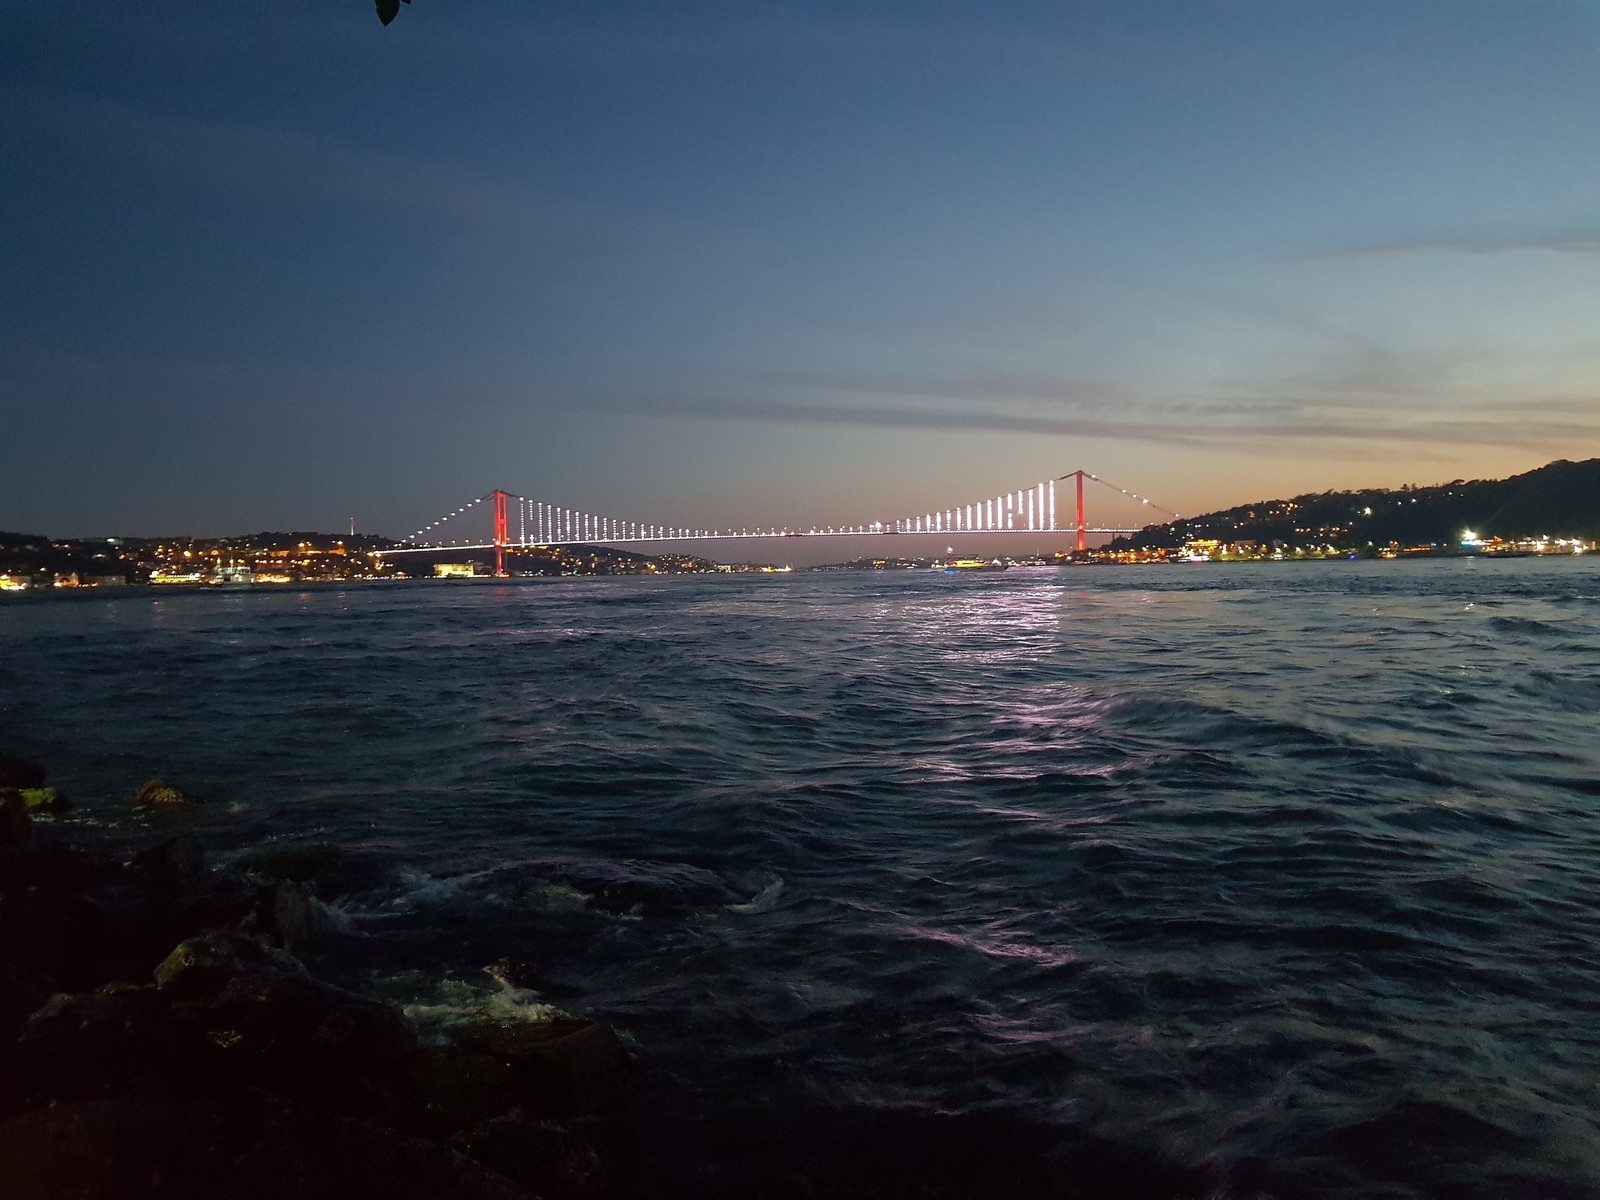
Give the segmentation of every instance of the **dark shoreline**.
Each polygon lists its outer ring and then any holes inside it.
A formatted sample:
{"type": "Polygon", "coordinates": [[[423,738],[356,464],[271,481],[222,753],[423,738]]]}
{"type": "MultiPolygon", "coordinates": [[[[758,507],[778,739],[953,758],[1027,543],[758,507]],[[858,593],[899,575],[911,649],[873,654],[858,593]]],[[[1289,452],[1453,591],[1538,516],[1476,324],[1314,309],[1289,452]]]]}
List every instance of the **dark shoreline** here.
{"type": "MultiPolygon", "coordinates": [[[[215,866],[193,833],[166,831],[129,855],[80,849],[57,821],[33,822],[22,790],[0,789],[0,1194],[6,1197],[399,1196],[524,1197],[588,1200],[609,1194],[605,1161],[588,1135],[623,1103],[629,1061],[615,1032],[599,1022],[554,1011],[535,1024],[462,1026],[448,1040],[422,1037],[397,1009],[318,979],[292,950],[316,936],[316,875],[339,867],[338,854],[265,856],[242,869],[215,866]]],[[[41,783],[28,764],[6,759],[1,782],[41,783]]],[[[144,798],[180,816],[188,801],[171,790],[144,798]]]]}

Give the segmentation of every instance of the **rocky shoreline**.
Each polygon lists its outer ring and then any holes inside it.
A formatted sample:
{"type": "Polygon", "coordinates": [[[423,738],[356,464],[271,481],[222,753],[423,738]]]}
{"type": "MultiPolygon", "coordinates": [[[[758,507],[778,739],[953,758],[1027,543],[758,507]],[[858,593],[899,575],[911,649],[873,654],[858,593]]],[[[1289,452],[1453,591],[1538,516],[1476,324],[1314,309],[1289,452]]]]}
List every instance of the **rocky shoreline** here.
{"type": "MultiPolygon", "coordinates": [[[[127,857],[83,850],[29,812],[61,808],[37,765],[0,756],[0,1195],[12,1200],[228,1197],[284,1200],[360,1196],[509,1200],[596,1200],[614,1194],[603,1146],[608,1118],[625,1098],[630,1063],[616,1032],[598,1021],[545,1009],[536,1020],[463,1022],[445,1040],[423,1037],[398,1009],[317,979],[292,949],[315,926],[317,881],[348,867],[337,852],[267,854],[229,868],[213,864],[193,834],[170,835],[127,857]]],[[[184,805],[183,794],[155,780],[140,793],[139,804],[184,805]]]]}

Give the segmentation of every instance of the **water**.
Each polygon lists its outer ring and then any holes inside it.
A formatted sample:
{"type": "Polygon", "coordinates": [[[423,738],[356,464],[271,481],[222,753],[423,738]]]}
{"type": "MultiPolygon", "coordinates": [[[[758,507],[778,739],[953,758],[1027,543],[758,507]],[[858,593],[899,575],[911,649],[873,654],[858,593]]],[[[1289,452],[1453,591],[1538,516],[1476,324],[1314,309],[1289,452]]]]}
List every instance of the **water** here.
{"type": "Polygon", "coordinates": [[[155,773],[211,798],[199,827],[221,851],[328,841],[361,848],[384,867],[379,881],[339,901],[328,966],[433,1018],[462,1006],[544,1000],[613,1021],[639,1053],[641,1192],[737,1191],[741,1170],[921,1178],[984,1195],[1600,1197],[1600,567],[1582,559],[1230,565],[937,574],[576,580],[57,598],[0,607],[0,738],[48,763],[108,838],[130,836],[124,795],[155,773]],[[510,958],[522,992],[481,969],[510,958]]]}

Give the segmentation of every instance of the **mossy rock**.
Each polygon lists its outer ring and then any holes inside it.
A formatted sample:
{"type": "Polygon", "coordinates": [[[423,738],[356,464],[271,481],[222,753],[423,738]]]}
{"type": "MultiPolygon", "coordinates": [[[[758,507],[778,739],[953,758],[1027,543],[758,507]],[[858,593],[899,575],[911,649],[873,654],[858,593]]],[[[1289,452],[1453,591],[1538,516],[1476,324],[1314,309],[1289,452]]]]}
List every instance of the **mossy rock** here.
{"type": "Polygon", "coordinates": [[[21,794],[26,807],[32,812],[51,813],[62,812],[70,809],[71,804],[52,787],[21,788],[21,794]]]}
{"type": "Polygon", "coordinates": [[[135,795],[134,800],[135,804],[159,807],[176,807],[200,803],[197,799],[170,785],[160,779],[153,779],[146,782],[135,795]]]}

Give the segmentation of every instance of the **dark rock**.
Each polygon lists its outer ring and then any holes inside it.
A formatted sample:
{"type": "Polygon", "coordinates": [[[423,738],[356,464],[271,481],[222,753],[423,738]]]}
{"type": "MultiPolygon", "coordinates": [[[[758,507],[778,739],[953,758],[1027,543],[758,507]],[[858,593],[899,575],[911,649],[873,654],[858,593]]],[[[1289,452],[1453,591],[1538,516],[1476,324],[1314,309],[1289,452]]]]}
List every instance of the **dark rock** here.
{"type": "Polygon", "coordinates": [[[308,974],[299,960],[255,937],[236,932],[212,931],[187,939],[170,952],[153,971],[157,986],[179,1000],[191,1000],[218,993],[234,978],[251,974],[269,974],[305,978],[308,974]]]}
{"type": "Polygon", "coordinates": [[[143,1200],[156,1194],[151,1179],[162,1152],[169,1152],[175,1139],[160,1115],[140,1105],[100,1102],[41,1108],[0,1123],[0,1194],[11,1200],[143,1200]]]}
{"type": "Polygon", "coordinates": [[[159,779],[151,779],[141,786],[134,798],[134,804],[162,807],[174,807],[195,804],[200,801],[159,779]]]}
{"type": "Polygon", "coordinates": [[[483,1122],[452,1139],[449,1144],[533,1191],[544,1200],[599,1200],[605,1193],[609,1176],[601,1156],[591,1144],[561,1125],[536,1117],[521,1108],[483,1122]]]}
{"type": "Polygon", "coordinates": [[[41,1109],[0,1123],[0,1195],[9,1200],[210,1200],[345,1200],[367,1196],[398,1200],[532,1200],[528,1192],[488,1168],[448,1148],[365,1123],[311,1111],[275,1096],[247,1089],[222,1101],[90,1102],[41,1109]]]}
{"type": "Polygon", "coordinates": [[[57,895],[40,888],[27,888],[0,899],[0,959],[33,967],[55,978],[64,988],[75,989],[93,987],[125,975],[124,949],[113,925],[101,909],[80,895],[57,895]]]}
{"type": "Polygon", "coordinates": [[[249,1083],[319,1108],[348,1115],[396,1120],[415,1109],[410,1074],[417,1047],[414,1036],[399,1013],[387,1006],[300,975],[262,971],[236,975],[216,990],[172,1005],[173,1032],[194,1052],[200,1073],[217,1087],[249,1083]]]}
{"type": "Polygon", "coordinates": [[[527,1030],[486,1027],[471,1034],[474,1044],[423,1047],[397,1010],[313,979],[295,957],[262,939],[235,932],[211,932],[182,943],[154,970],[158,988],[173,998],[172,1020],[180,1042],[214,1086],[240,1081],[348,1115],[376,1118],[415,1132],[444,1137],[522,1105],[546,1115],[585,1111],[608,1101],[624,1069],[613,1033],[603,1025],[564,1016],[527,1030]]]}
{"type": "Polygon", "coordinates": [[[57,990],[55,981],[40,971],[17,964],[0,964],[0,1113],[19,1109],[25,1105],[28,1091],[17,1062],[16,1042],[29,1017],[46,1003],[57,990]]]}
{"type": "Polygon", "coordinates": [[[18,847],[0,848],[0,960],[26,962],[56,977],[67,988],[80,991],[116,979],[142,983],[175,943],[203,929],[237,923],[250,914],[257,903],[257,893],[238,876],[208,869],[199,843],[191,837],[169,839],[141,853],[125,865],[83,853],[45,836],[18,847]]]}
{"type": "Polygon", "coordinates": [[[169,839],[135,856],[114,883],[85,891],[80,900],[96,909],[107,947],[102,969],[111,977],[144,982],[174,944],[203,930],[244,921],[257,904],[257,894],[235,875],[208,869],[199,843],[190,836],[169,839]]]}
{"type": "Polygon", "coordinates": [[[162,922],[166,935],[162,951],[200,929],[225,926],[243,919],[256,906],[258,893],[235,874],[209,868],[200,842],[190,834],[162,842],[134,857],[128,868],[129,881],[138,889],[142,905],[150,919],[162,922]]]}
{"type": "Polygon", "coordinates": [[[168,1025],[169,998],[153,988],[117,984],[92,992],[55,995],[29,1017],[16,1044],[18,1091],[27,1104],[64,1103],[112,1097],[135,1078],[168,1071],[173,1067],[168,1025]]]}
{"type": "Polygon", "coordinates": [[[517,1072],[502,1059],[488,1053],[451,1046],[428,1046],[420,1048],[413,1062],[410,1084],[415,1100],[414,1115],[407,1127],[430,1136],[446,1137],[518,1107],[526,1098],[526,1089],[517,1072]]]}
{"type": "Polygon", "coordinates": [[[27,805],[21,792],[16,789],[0,790],[0,848],[21,846],[33,837],[33,829],[27,805]]]}
{"type": "Polygon", "coordinates": [[[41,1007],[59,990],[52,978],[38,969],[15,963],[0,963],[0,1044],[9,1044],[17,1038],[29,1016],[41,1007]]]}
{"type": "Polygon", "coordinates": [[[43,787],[47,778],[45,769],[37,763],[7,755],[0,754],[0,788],[29,789],[43,787]]]}
{"type": "Polygon", "coordinates": [[[28,889],[38,889],[53,896],[64,897],[115,881],[124,873],[121,863],[76,849],[52,838],[40,837],[29,841],[27,845],[11,850],[0,850],[0,894],[17,894],[28,889]]]}
{"type": "Polygon", "coordinates": [[[132,874],[147,879],[164,888],[182,887],[208,874],[204,849],[198,839],[189,834],[166,839],[134,855],[129,864],[132,874]]]}
{"type": "Polygon", "coordinates": [[[614,1103],[620,1096],[628,1075],[627,1059],[614,1030],[602,1023],[561,1013],[548,1020],[506,1024],[486,1023],[470,1026],[455,1035],[460,1044],[493,1055],[510,1065],[529,1094],[528,1107],[540,1116],[563,1116],[600,1111],[614,1103]]]}
{"type": "Polygon", "coordinates": [[[375,888],[384,883],[389,874],[388,867],[374,856],[339,846],[309,845],[263,850],[248,854],[236,861],[236,867],[249,878],[272,882],[286,882],[306,885],[314,896],[323,900],[375,888]]]}
{"type": "Polygon", "coordinates": [[[322,913],[309,889],[302,884],[279,880],[261,895],[256,910],[256,928],[280,945],[287,947],[307,941],[316,935],[324,924],[322,913]]]}

